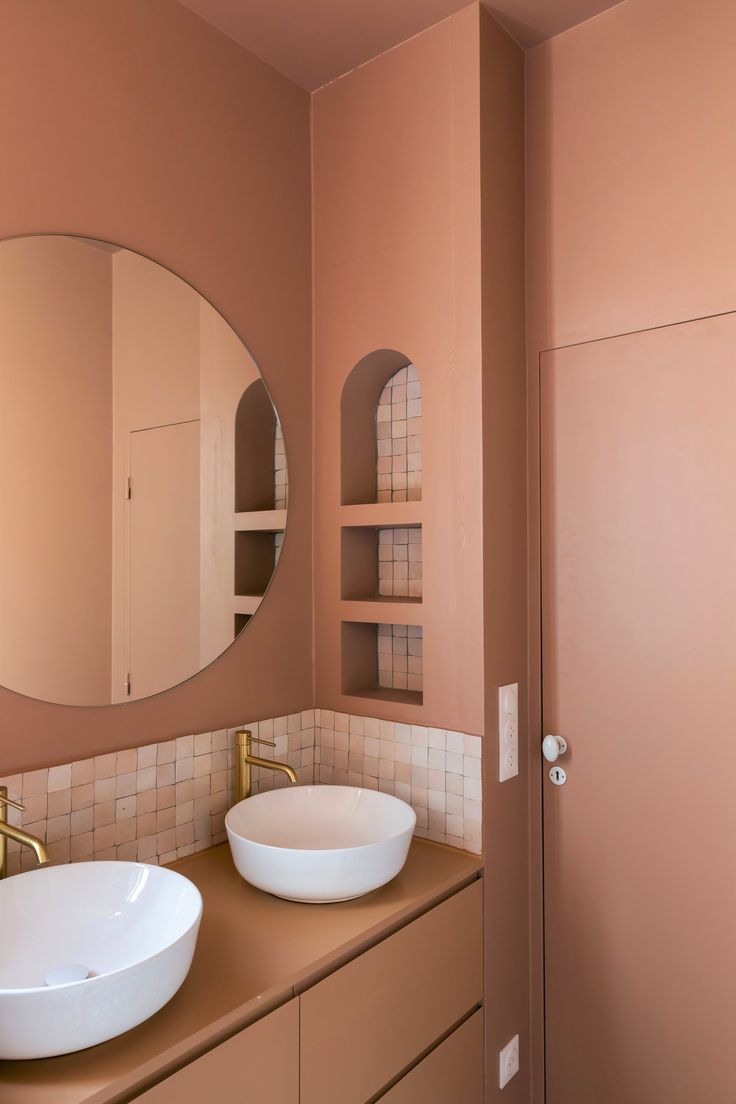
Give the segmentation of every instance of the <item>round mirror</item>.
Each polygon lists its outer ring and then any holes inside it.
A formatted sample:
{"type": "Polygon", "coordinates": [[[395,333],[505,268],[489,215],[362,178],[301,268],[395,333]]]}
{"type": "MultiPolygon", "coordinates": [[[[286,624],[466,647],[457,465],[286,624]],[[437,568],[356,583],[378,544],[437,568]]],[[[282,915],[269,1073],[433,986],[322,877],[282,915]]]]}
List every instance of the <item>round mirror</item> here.
{"type": "Polygon", "coordinates": [[[208,665],[229,646],[257,609],[277,563],[285,526],[288,486],[284,445],[278,418],[254,360],[228,324],[195,290],[162,266],[119,246],[86,238],[54,235],[0,241],[0,504],[0,684],[26,695],[62,704],[101,705],[141,698],[177,685],[208,665]]]}

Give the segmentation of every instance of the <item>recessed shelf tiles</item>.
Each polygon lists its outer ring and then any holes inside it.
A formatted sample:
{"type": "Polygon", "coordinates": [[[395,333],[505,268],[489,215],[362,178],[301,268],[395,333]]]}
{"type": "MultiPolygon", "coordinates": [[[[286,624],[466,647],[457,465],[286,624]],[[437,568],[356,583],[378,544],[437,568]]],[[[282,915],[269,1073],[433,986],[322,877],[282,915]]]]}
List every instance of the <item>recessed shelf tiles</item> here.
{"type": "Polygon", "coordinates": [[[420,526],[382,527],[348,526],[342,528],[342,586],[341,597],[345,600],[375,601],[382,599],[399,599],[419,603],[422,598],[422,530],[420,526]]]}
{"type": "Polygon", "coordinates": [[[422,404],[421,385],[415,366],[409,365],[397,372],[388,380],[380,396],[376,414],[377,454],[377,502],[420,501],[422,496],[422,404]]]}

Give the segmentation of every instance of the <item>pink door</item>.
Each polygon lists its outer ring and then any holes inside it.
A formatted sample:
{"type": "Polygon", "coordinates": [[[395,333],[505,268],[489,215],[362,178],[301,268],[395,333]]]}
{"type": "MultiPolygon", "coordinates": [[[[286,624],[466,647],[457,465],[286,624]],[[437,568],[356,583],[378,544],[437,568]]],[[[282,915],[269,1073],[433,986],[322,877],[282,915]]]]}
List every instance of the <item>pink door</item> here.
{"type": "Polygon", "coordinates": [[[736,461],[736,316],[729,315],[555,351],[542,357],[542,532],[544,732],[564,736],[570,748],[556,763],[568,774],[565,785],[553,786],[544,762],[547,1104],[734,1104],[736,1100],[736,461]]]}
{"type": "Polygon", "coordinates": [[[130,585],[129,666],[132,698],[144,697],[180,683],[199,671],[200,641],[200,476],[199,421],[191,421],[131,433],[130,585]]]}

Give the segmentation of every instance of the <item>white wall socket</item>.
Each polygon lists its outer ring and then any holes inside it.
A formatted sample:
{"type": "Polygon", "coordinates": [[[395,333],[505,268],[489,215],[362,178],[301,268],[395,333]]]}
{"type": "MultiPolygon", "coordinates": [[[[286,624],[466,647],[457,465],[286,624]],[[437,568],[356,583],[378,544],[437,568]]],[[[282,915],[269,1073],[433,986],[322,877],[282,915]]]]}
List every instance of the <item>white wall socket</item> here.
{"type": "Polygon", "coordinates": [[[519,1037],[518,1034],[500,1051],[499,1058],[499,1086],[502,1090],[519,1070],[519,1037]]]}
{"type": "Polygon", "coordinates": [[[518,731],[519,727],[518,704],[518,684],[514,683],[499,688],[498,695],[499,719],[499,781],[503,782],[518,775],[519,767],[518,731]]]}

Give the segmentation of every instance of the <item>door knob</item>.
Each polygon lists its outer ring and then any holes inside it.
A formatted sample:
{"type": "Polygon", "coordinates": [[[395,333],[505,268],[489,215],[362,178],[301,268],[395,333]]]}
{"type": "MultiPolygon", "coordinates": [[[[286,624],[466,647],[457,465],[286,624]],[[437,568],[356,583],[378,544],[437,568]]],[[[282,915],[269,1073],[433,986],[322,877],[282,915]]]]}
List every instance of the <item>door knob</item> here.
{"type": "Polygon", "coordinates": [[[546,760],[551,763],[555,763],[559,756],[564,754],[567,750],[567,742],[563,737],[555,735],[546,735],[542,742],[542,752],[546,760]]]}

